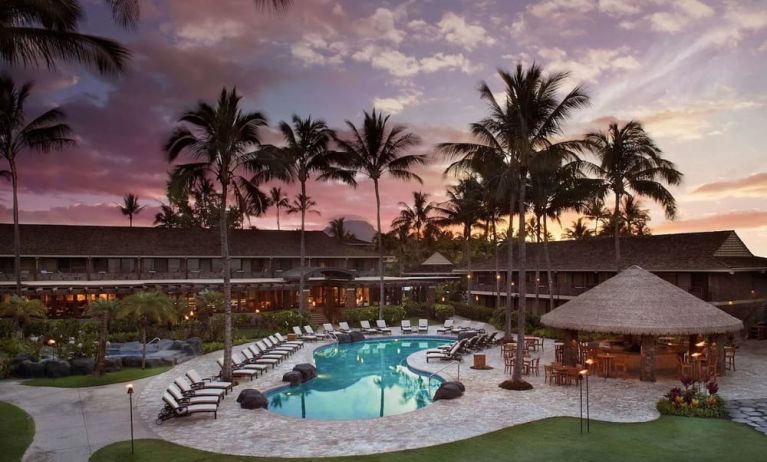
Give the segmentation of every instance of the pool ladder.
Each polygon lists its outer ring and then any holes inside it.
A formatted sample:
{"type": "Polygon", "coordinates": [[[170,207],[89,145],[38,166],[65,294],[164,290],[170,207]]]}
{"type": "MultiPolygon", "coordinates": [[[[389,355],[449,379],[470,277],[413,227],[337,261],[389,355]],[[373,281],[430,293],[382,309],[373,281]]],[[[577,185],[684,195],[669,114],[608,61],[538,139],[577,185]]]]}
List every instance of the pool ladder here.
{"type": "Polygon", "coordinates": [[[461,365],[460,361],[452,360],[448,364],[431,374],[427,378],[427,387],[429,386],[433,377],[441,372],[454,365],[457,365],[457,372],[456,381],[460,381],[460,365],[461,365]]]}

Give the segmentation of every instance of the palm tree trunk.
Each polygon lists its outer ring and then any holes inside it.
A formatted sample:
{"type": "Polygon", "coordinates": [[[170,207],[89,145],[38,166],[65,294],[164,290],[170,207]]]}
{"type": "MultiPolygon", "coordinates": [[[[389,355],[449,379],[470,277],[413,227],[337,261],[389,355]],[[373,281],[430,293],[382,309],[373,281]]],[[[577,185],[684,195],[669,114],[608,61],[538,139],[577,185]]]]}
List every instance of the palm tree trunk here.
{"type": "Polygon", "coordinates": [[[518,283],[518,291],[519,295],[517,319],[517,349],[515,362],[512,373],[512,381],[518,382],[522,380],[522,367],[524,358],[526,310],[526,272],[527,268],[526,259],[526,252],[525,205],[526,181],[527,171],[526,167],[520,167],[520,179],[518,203],[519,203],[519,246],[518,269],[519,278],[518,283]]]}
{"type": "Polygon", "coordinates": [[[380,196],[377,178],[374,182],[374,187],[376,199],[377,225],[378,238],[379,256],[380,293],[379,308],[379,319],[383,319],[383,314],[385,299],[384,276],[384,269],[383,238],[380,213],[380,196]]]}
{"type": "Polygon", "coordinates": [[[546,268],[548,290],[549,294],[549,311],[554,310],[554,300],[553,285],[550,256],[548,245],[547,218],[545,214],[543,217],[543,222],[544,256],[546,268]]]}
{"type": "Polygon", "coordinates": [[[20,233],[19,216],[18,193],[18,174],[16,164],[14,158],[9,155],[9,161],[12,180],[13,212],[14,238],[14,264],[16,280],[16,295],[21,296],[21,250],[20,233]]]}
{"type": "Polygon", "coordinates": [[[98,376],[103,375],[105,366],[105,360],[106,346],[108,334],[108,319],[107,315],[102,315],[99,338],[97,358],[96,362],[96,366],[93,374],[98,376]]]}
{"type": "Polygon", "coordinates": [[[497,222],[493,221],[492,226],[493,246],[494,258],[495,286],[495,293],[496,297],[495,302],[495,307],[496,309],[500,307],[500,273],[499,262],[498,247],[497,230],[496,223],[497,222]]]}
{"type": "Polygon", "coordinates": [[[142,361],[141,366],[142,370],[145,369],[146,361],[146,333],[147,327],[144,321],[141,324],[142,351],[142,361]]]}
{"type": "Polygon", "coordinates": [[[306,298],[304,293],[305,287],[305,281],[304,277],[305,269],[305,220],[306,206],[308,202],[306,192],[305,181],[301,181],[301,192],[303,199],[306,203],[301,207],[301,221],[300,244],[300,263],[299,286],[299,311],[302,313],[306,313],[307,309],[306,304],[306,298]]]}
{"type": "Polygon", "coordinates": [[[228,187],[226,178],[222,178],[222,195],[219,221],[220,231],[222,263],[225,321],[224,342],[224,356],[223,367],[221,373],[222,380],[227,381],[231,381],[232,357],[232,315],[231,292],[230,267],[228,239],[227,202],[228,187]]]}
{"type": "Polygon", "coordinates": [[[465,254],[466,253],[468,275],[467,280],[467,290],[466,296],[468,305],[471,305],[472,274],[471,255],[471,226],[469,225],[464,227],[465,254]]]}
{"type": "Polygon", "coordinates": [[[541,238],[540,225],[541,221],[539,216],[535,216],[535,228],[534,226],[535,233],[536,250],[535,257],[535,271],[534,275],[535,293],[535,309],[538,310],[540,306],[540,270],[540,248],[541,238]]]}
{"type": "Polygon", "coordinates": [[[276,209],[277,217],[276,215],[277,221],[277,226],[278,232],[280,229],[280,206],[278,205],[276,205],[276,209]]]}
{"type": "Polygon", "coordinates": [[[132,224],[133,214],[129,214],[129,227],[132,228],[132,224]]]}
{"type": "Polygon", "coordinates": [[[505,338],[508,342],[512,337],[512,326],[513,302],[512,298],[513,280],[513,226],[514,208],[515,204],[513,191],[510,196],[509,211],[509,226],[507,232],[507,267],[506,290],[506,311],[505,338]]]}
{"type": "Polygon", "coordinates": [[[619,232],[620,224],[619,226],[620,208],[620,194],[616,192],[615,195],[615,206],[613,214],[614,228],[615,257],[616,259],[616,271],[620,271],[621,267],[621,258],[620,249],[619,232]]]}

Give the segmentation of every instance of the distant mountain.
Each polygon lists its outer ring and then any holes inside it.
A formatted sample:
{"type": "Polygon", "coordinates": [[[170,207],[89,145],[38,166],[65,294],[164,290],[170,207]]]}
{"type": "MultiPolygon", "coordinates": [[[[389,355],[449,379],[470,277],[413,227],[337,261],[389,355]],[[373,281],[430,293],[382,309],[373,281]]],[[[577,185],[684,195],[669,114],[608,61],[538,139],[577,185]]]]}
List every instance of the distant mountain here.
{"type": "MultiPolygon", "coordinates": [[[[346,229],[358,239],[367,242],[371,242],[373,239],[376,233],[375,227],[363,219],[356,217],[344,217],[345,219],[344,225],[346,229]]],[[[323,231],[329,234],[330,228],[328,225],[323,231]]],[[[339,218],[338,216],[333,218],[339,218]]]]}

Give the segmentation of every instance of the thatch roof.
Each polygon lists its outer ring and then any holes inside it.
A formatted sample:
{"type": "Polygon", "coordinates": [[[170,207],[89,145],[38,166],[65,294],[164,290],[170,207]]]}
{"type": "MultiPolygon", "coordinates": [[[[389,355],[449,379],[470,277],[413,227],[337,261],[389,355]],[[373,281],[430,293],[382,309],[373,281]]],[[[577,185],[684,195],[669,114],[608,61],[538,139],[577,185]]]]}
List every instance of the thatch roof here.
{"type": "Polygon", "coordinates": [[[432,254],[431,256],[421,263],[421,265],[426,266],[432,266],[453,265],[453,263],[442,254],[437,251],[432,254]]]}
{"type": "Polygon", "coordinates": [[[541,323],[551,327],[585,331],[641,335],[672,335],[717,334],[733,332],[743,329],[743,323],[738,319],[668,282],[637,266],[633,266],[542,316],[541,323]]]}

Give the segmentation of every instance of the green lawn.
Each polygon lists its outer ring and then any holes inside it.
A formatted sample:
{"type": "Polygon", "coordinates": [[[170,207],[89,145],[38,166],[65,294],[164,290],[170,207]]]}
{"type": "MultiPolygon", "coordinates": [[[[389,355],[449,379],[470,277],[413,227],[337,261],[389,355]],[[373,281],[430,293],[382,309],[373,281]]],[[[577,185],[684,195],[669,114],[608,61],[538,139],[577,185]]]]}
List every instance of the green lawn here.
{"type": "Polygon", "coordinates": [[[5,402],[0,401],[0,460],[11,462],[20,461],[25,451],[32,441],[35,431],[34,420],[23,410],[15,406],[5,402]]]}
{"type": "MultiPolygon", "coordinates": [[[[675,417],[664,417],[648,423],[622,424],[592,421],[590,434],[580,435],[578,419],[561,417],[543,420],[502,430],[466,440],[422,449],[360,457],[313,459],[324,461],[396,462],[509,461],[573,461],[584,462],[623,461],[693,461],[698,462],[731,460],[736,456],[739,462],[762,461],[767,453],[767,437],[743,425],[724,420],[675,417]]],[[[91,458],[91,462],[124,461],[203,462],[267,462],[272,461],[307,462],[311,459],[279,459],[226,456],[191,449],[159,440],[138,440],[136,444],[136,456],[130,457],[130,442],[117,443],[98,450],[91,458]]],[[[310,444],[301,442],[301,434],[296,432],[296,444],[310,444]]]]}
{"type": "Polygon", "coordinates": [[[156,375],[164,372],[170,369],[170,367],[158,367],[145,369],[135,368],[128,368],[113,372],[106,373],[102,376],[88,375],[77,375],[59,378],[40,378],[30,379],[22,382],[23,385],[34,386],[69,388],[91,387],[131,381],[156,375]]]}

